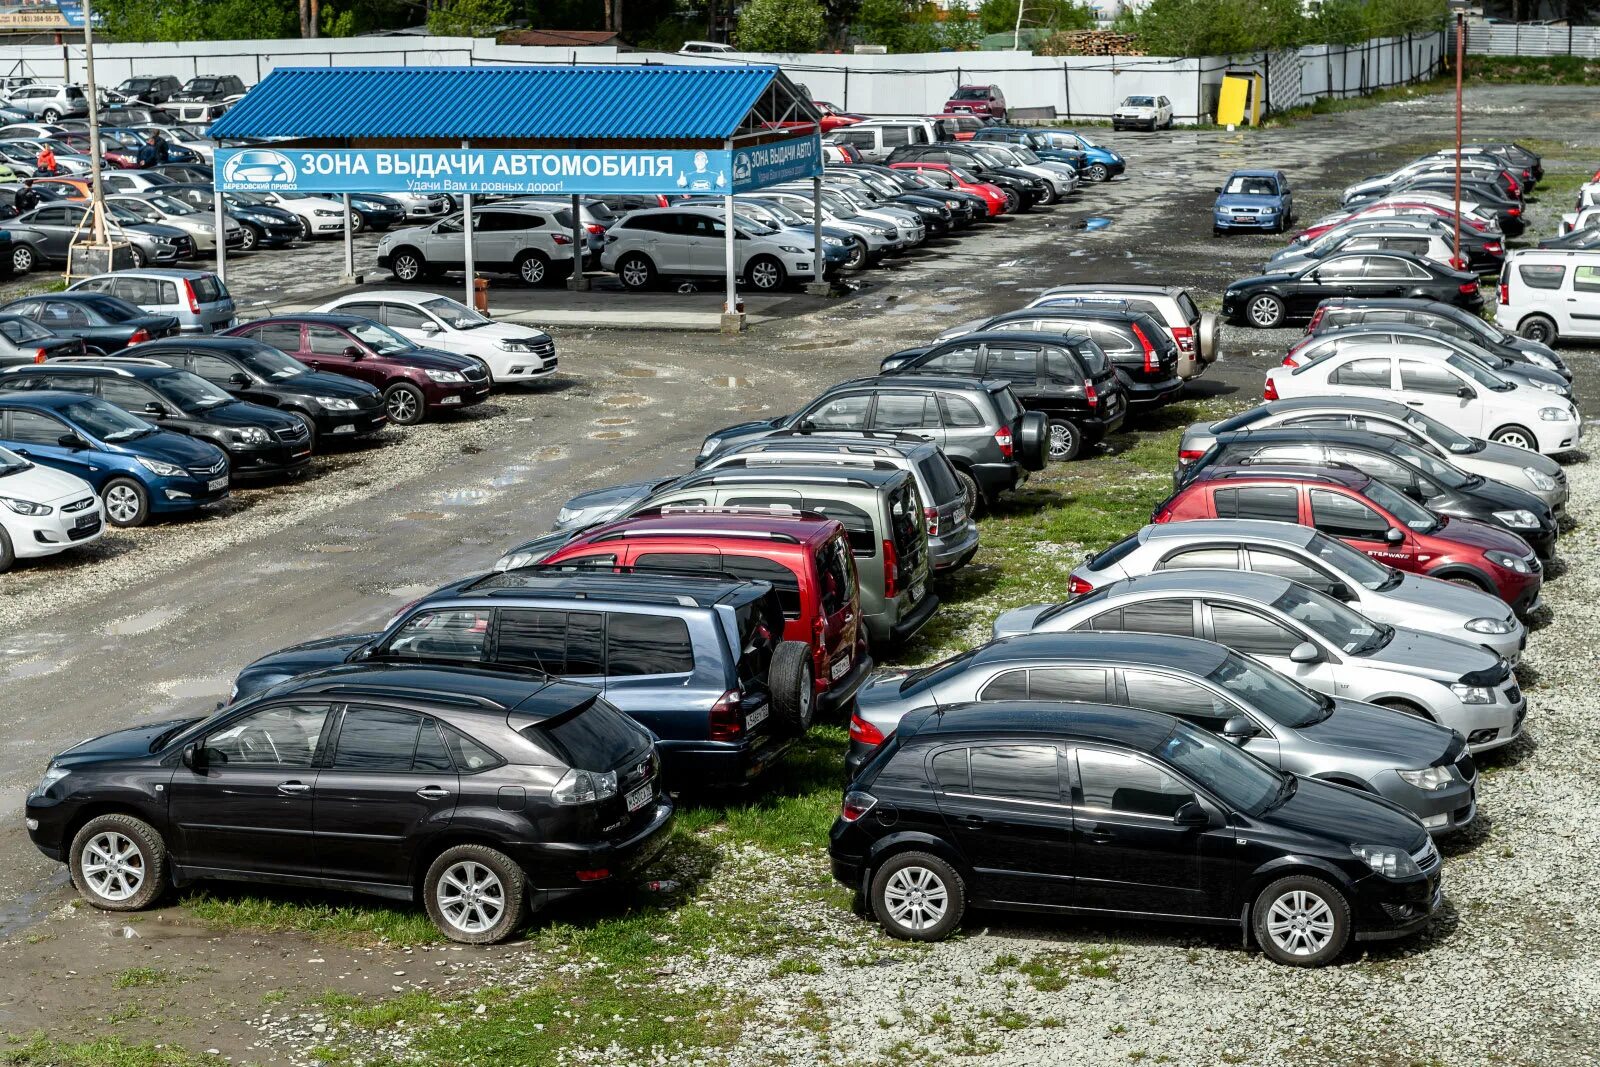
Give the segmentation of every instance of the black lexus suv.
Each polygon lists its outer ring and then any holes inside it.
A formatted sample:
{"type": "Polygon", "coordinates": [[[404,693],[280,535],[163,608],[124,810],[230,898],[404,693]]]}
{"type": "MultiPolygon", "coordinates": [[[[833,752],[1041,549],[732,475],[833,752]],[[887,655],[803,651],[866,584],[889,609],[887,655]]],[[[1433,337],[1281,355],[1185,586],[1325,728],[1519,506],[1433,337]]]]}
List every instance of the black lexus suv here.
{"type": "Polygon", "coordinates": [[[90,394],[165,429],[209,441],[226,451],[234,477],[288,473],[304,468],[312,455],[311,432],[296,415],[240,400],[191,373],[155,361],[129,357],[74,357],[72,361],[50,362],[9,368],[0,376],[0,390],[57,390],[90,394]]]}
{"type": "Polygon", "coordinates": [[[278,409],[299,418],[310,429],[313,447],[318,437],[335,438],[361,437],[386,429],[389,419],[378,388],[345,376],[315,371],[290,355],[270,346],[248,338],[215,337],[211,338],[175,338],[149,343],[138,348],[139,357],[159,361],[175,368],[188,371],[241,400],[278,409]]]}
{"type": "Polygon", "coordinates": [[[72,882],[90,905],[115,912],[151,906],[168,887],[209,879],[341,889],[422,904],[445,937],[464,943],[492,943],[512,935],[526,914],[551,901],[629,877],[661,851],[670,833],[674,807],[663,790],[651,735],[590,687],[550,681],[542,675],[513,668],[413,663],[345,665],[299,677],[212,715],[147,724],[89,739],[56,756],[26,803],[27,832],[42,854],[68,865],[72,882]]]}

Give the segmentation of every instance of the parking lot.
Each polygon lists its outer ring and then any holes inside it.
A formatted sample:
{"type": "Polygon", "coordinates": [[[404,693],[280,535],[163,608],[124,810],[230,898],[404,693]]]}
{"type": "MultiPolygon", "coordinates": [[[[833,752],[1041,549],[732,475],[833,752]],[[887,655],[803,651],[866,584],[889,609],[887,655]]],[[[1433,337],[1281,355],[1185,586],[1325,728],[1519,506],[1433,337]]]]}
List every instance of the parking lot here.
{"type": "MultiPolygon", "coordinates": [[[[619,1062],[608,1042],[672,1063],[1027,1063],[1583,1064],[1600,1044],[1600,909],[1595,902],[1600,795],[1593,786],[1600,481],[1583,455],[1566,468],[1574,492],[1538,631],[1518,673],[1534,704],[1525,738],[1484,760],[1478,825],[1445,842],[1447,912],[1423,938],[1353,950],[1343,964],[1312,973],[1274,966],[1230,936],[1184,928],[986,915],[935,947],[891,941],[855,914],[828,876],[824,836],[836,805],[842,723],[832,722],[757,796],[703,800],[687,812],[652,896],[552,911],[522,941],[491,950],[447,948],[424,923],[362,900],[214,889],[129,918],[76,907],[63,869],[35,852],[16,813],[52,754],[82,738],[135,722],[206,710],[226,697],[239,666],[296,640],[380,625],[400,606],[451,578],[483,570],[508,546],[547,528],[574,492],[687,468],[708,430],[792,407],[955,323],[1013,308],[1052,284],[1110,279],[1185,285],[1211,311],[1229,280],[1254,273],[1275,239],[1210,236],[1211,187],[1233,167],[1274,166],[1294,176],[1304,221],[1332,209],[1343,186],[1445,142],[1452,101],[1433,95],[1259,132],[1189,131],[1116,135],[1129,176],[866,276],[847,296],[752,299],[748,334],[584,326],[580,318],[551,319],[563,373],[451,417],[317,457],[309,473],[286,484],[240,491],[211,515],[110,534],[83,554],[23,565],[0,582],[0,641],[7,735],[0,772],[0,959],[15,979],[0,997],[0,1028],[18,1040],[165,1042],[149,1063],[188,1063],[213,1051],[238,1063],[497,1062],[495,1021],[550,1033],[571,1063],[619,1062]]],[[[1249,406],[1297,330],[1225,328],[1220,359],[1180,404],[1111,438],[1103,456],[1049,468],[987,522],[979,561],[941,590],[947,609],[900,657],[907,664],[930,661],[985,639],[999,610],[1061,594],[1070,565],[1145,521],[1128,503],[1164,496],[1176,427],[1249,406]]],[[[1534,206],[1527,240],[1547,234],[1600,157],[1600,107],[1584,89],[1474,89],[1466,104],[1473,138],[1515,138],[1544,152],[1548,192],[1534,206]]],[[[300,309],[328,299],[343,268],[339,242],[233,260],[229,280],[244,308],[300,309]]],[[[721,293],[532,292],[496,285],[490,306],[537,323],[542,310],[594,308],[598,316],[716,313],[721,293]]],[[[1565,348],[1585,416],[1600,415],[1597,352],[1565,348]]],[[[357,238],[357,269],[373,274],[375,236],[357,238]]]]}

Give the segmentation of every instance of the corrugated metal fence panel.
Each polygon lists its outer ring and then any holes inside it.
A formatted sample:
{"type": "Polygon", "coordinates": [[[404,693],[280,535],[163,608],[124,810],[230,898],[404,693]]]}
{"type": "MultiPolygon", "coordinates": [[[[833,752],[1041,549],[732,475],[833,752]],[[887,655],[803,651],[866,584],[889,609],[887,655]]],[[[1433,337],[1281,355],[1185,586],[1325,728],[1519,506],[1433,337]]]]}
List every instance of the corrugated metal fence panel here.
{"type": "MultiPolygon", "coordinates": [[[[1600,58],[1600,27],[1586,26],[1555,26],[1513,23],[1477,23],[1466,26],[1466,50],[1468,54],[1519,56],[1549,56],[1570,55],[1587,58],[1600,58]]],[[[1454,50],[1454,31],[1452,27],[1449,47],[1454,50]]]]}

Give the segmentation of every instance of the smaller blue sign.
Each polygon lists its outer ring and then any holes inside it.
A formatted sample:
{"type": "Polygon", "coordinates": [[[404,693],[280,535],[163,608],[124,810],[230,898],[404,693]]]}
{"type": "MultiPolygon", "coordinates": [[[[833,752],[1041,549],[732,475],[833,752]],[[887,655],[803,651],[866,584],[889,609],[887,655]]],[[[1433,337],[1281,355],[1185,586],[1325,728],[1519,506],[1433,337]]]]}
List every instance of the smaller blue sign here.
{"type": "Polygon", "coordinates": [[[815,134],[753,147],[736,149],[733,153],[732,167],[734,192],[740,192],[795,180],[819,176],[823,173],[820,136],[815,134]]]}

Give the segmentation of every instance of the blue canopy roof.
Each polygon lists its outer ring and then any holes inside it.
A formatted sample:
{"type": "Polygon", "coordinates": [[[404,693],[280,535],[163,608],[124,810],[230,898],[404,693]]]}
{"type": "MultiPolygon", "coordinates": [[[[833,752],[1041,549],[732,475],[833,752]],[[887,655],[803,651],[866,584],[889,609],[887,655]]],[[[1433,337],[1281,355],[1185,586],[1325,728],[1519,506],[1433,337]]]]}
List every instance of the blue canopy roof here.
{"type": "Polygon", "coordinates": [[[741,65],[693,66],[594,65],[556,66],[278,68],[273,71],[211,127],[211,136],[314,139],[470,139],[656,141],[730,138],[776,80],[788,84],[777,66],[741,65]]]}

